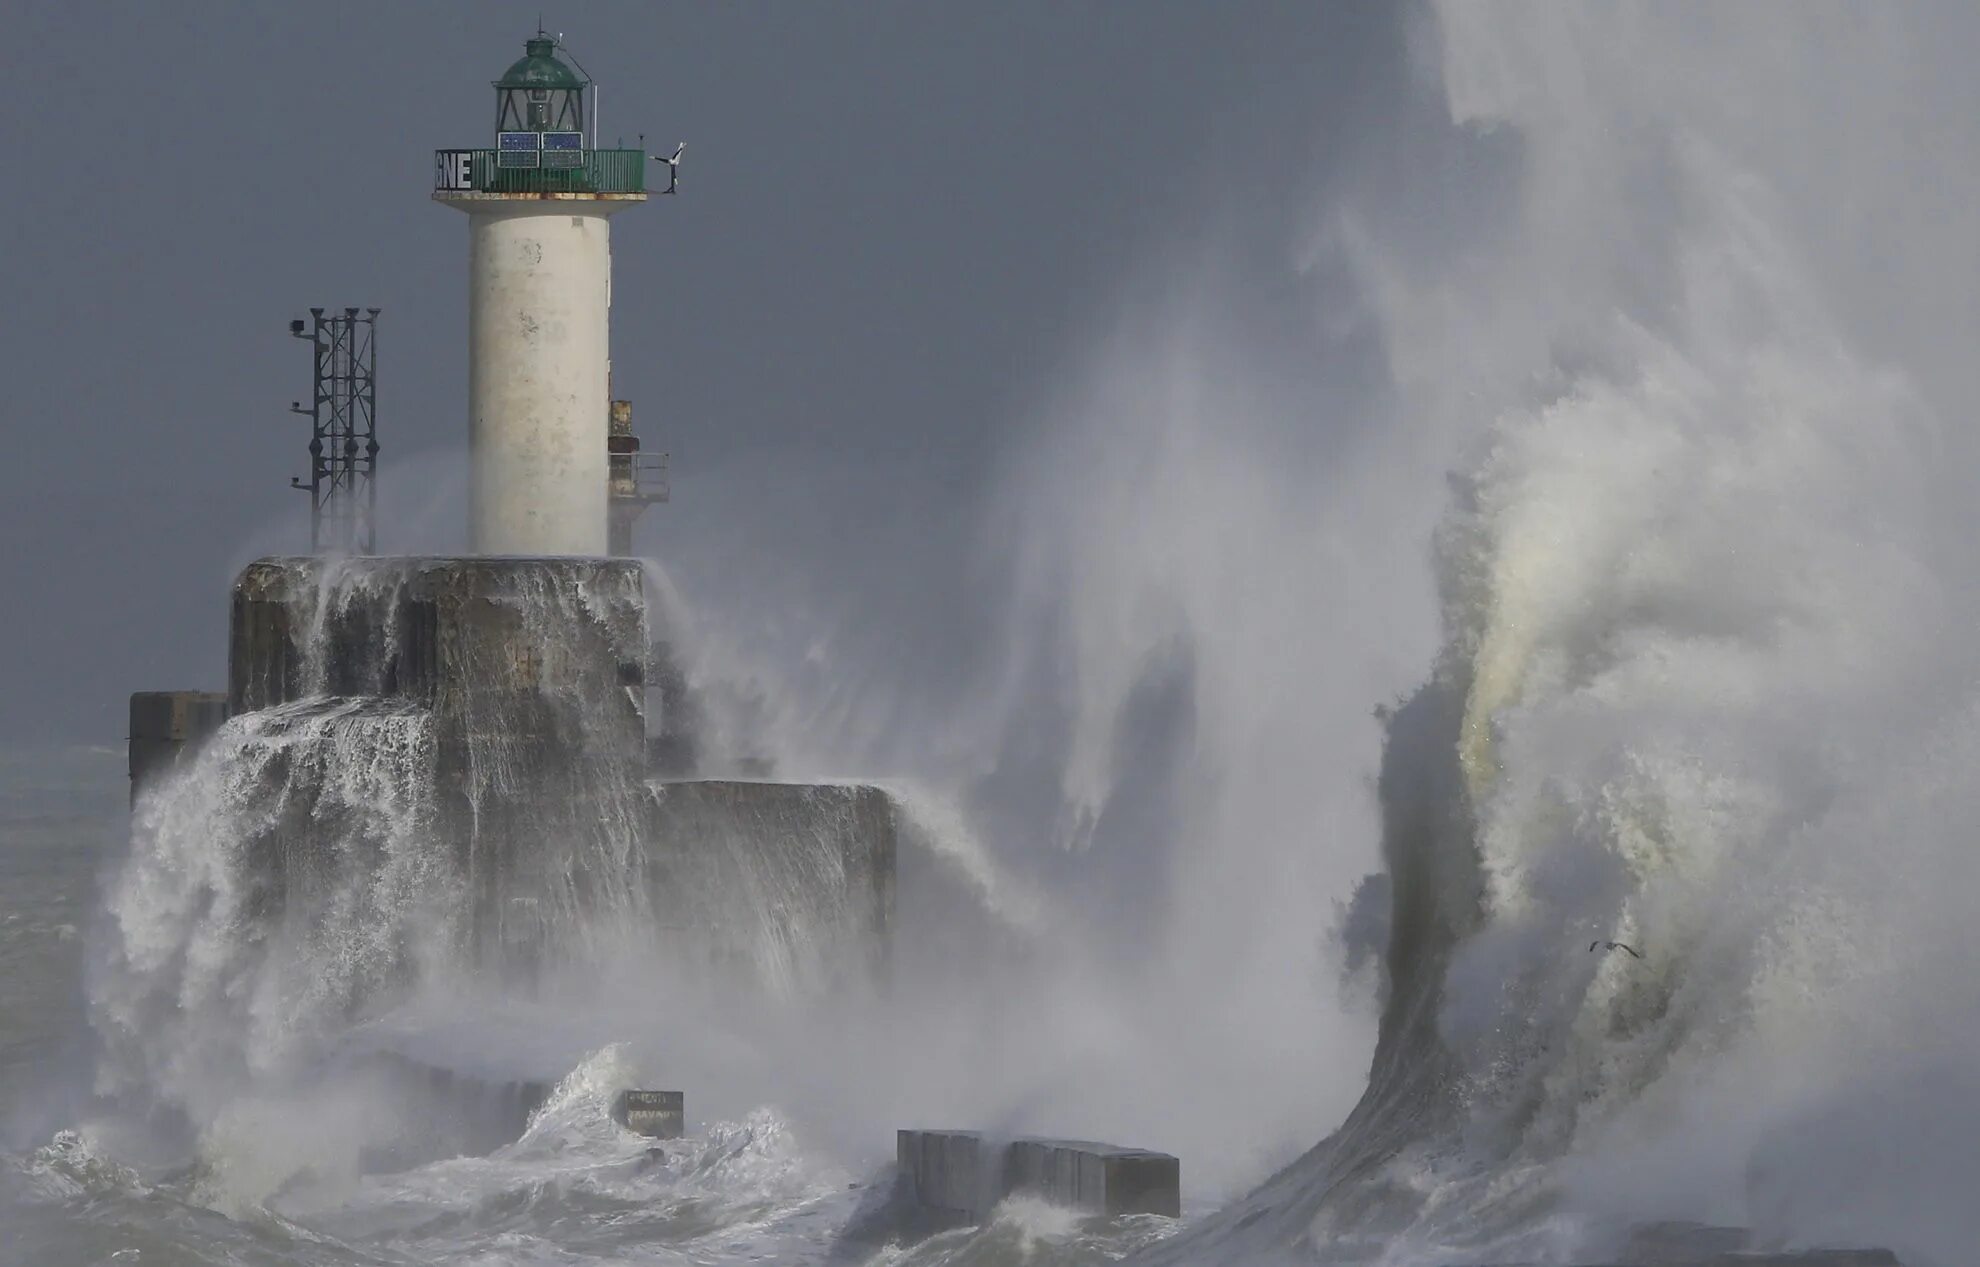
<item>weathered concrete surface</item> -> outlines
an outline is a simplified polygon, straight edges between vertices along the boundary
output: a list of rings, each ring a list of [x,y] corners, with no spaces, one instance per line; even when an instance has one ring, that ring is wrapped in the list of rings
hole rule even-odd
[[[923,1207],[970,1219],[982,1218],[1004,1196],[1001,1158],[991,1165],[996,1149],[987,1145],[980,1131],[897,1130],[897,1167],[904,1192],[911,1201]]]
[[[896,848],[895,807],[884,790],[864,785],[699,780],[664,783],[656,786],[645,840],[653,905],[670,925],[685,930],[711,967],[754,972],[759,984],[779,994],[803,993],[856,978],[871,980],[885,975],[894,921]]]
[[[219,692],[169,691],[133,693],[129,702],[128,761],[133,801],[149,778],[175,767],[185,756],[221,727],[229,714],[227,694]]]
[[[1172,1155],[1087,1141],[1024,1139],[1011,1142],[1004,1160],[1006,1191],[1036,1195],[1055,1204],[1111,1215],[1150,1213],[1180,1218],[1179,1160]]]
[[[628,1090],[619,1093],[615,1098],[612,1111],[613,1120],[630,1131],[650,1138],[669,1139],[679,1138],[684,1132],[684,1093],[676,1091]]]
[[[529,974],[577,912],[609,903],[626,888],[626,860],[635,859],[645,774],[643,577],[636,561],[611,559],[402,557],[357,559],[271,558],[248,565],[233,588],[229,702],[237,713],[265,709],[309,698],[352,698],[406,704],[431,715],[422,803],[435,839],[447,845],[472,898],[466,936],[482,961]],[[275,888],[292,890],[310,867],[318,824],[286,824],[275,850]]]
[[[1024,1138],[1004,1142],[988,1140],[981,1132],[904,1130],[897,1131],[897,1166],[905,1193],[919,1205],[980,1219],[1003,1198],[1016,1194],[1030,1194],[1061,1206],[1109,1216],[1142,1213],[1180,1217],[1179,1160],[1172,1155],[1088,1141]]]
[[[315,694],[406,698],[429,704],[453,736],[535,737],[547,730],[567,747],[612,752],[643,767],[646,629],[642,571],[635,560],[602,559],[400,557],[350,560],[301,557],[260,559],[244,568],[233,589],[229,665],[229,705],[235,713],[265,708]],[[570,733],[573,719],[583,723],[583,733]]]
[[[895,848],[894,805],[884,791],[864,786],[649,780],[645,708],[648,646],[642,571],[637,561],[599,558],[271,558],[246,567],[233,589],[229,704],[241,713],[310,699],[371,699],[404,704],[431,718],[422,809],[453,853],[474,900],[467,935],[479,957],[528,974],[566,925],[602,908],[665,930],[663,954],[780,995],[810,994],[884,973],[893,928]],[[290,874],[306,869],[314,823],[285,824],[278,852]]]

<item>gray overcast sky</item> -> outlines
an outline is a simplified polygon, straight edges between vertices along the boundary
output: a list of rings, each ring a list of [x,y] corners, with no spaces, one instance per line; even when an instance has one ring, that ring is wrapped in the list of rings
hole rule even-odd
[[[954,575],[945,518],[979,494],[983,472],[1032,400],[1171,241],[1219,228],[1278,251],[1337,148],[1384,110],[1400,71],[1399,19],[1387,5],[1151,4],[735,4],[542,6],[602,87],[605,138],[689,143],[683,191],[615,221],[614,367],[648,444],[673,453],[676,501],[649,516],[641,544],[692,576],[804,567],[825,577]],[[306,543],[306,506],[285,481],[303,469],[304,424],[285,405],[307,391],[307,362],[285,323],[311,305],[378,305],[386,550],[457,548],[464,413],[465,223],[428,199],[433,149],[487,143],[494,79],[536,26],[538,4],[131,5],[32,3],[9,11],[6,65],[18,149],[1,212],[7,462],[0,464],[0,593],[0,740],[120,739],[128,691],[222,685],[227,581],[246,558]]]

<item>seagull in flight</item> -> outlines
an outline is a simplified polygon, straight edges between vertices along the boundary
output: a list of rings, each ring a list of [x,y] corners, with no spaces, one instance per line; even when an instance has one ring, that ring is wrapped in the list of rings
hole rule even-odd
[[[1616,950],[1622,950],[1639,960],[1645,957],[1634,948],[1627,944],[1614,941],[1603,942],[1599,939],[1590,943],[1589,952],[1592,953],[1600,947],[1611,951]]]

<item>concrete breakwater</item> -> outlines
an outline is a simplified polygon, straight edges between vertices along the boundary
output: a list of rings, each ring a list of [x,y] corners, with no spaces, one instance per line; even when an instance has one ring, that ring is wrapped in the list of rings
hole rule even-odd
[[[453,874],[465,897],[454,914],[475,960],[526,977],[559,945],[594,941],[600,932],[654,942],[672,962],[717,974],[722,982],[791,995],[873,978],[885,970],[893,927],[896,812],[887,794],[873,787],[695,779],[675,760],[689,706],[667,689],[668,665],[653,666],[640,565],[620,558],[264,558],[245,567],[232,590],[228,693],[144,693],[132,698],[131,765],[134,795],[183,765],[226,719],[315,708],[329,745],[344,715],[371,716],[370,703],[422,719],[412,775],[417,832],[432,839],[431,864]],[[344,855],[345,824],[319,812],[321,797],[292,781],[336,781],[339,753],[297,750],[268,765],[265,801],[284,808],[248,847],[270,914],[326,897],[325,858]],[[649,728],[653,710],[681,713]],[[650,777],[657,764],[675,771],[671,780]]]
[[[144,783],[177,767],[178,763],[220,728],[229,713],[227,696],[221,692],[187,691],[136,692],[129,698],[128,767],[133,802]]]
[[[919,1206],[965,1218],[982,1219],[1001,1200],[1013,1195],[1032,1195],[1061,1206],[1107,1215],[1146,1213],[1180,1217],[1180,1163],[1174,1155],[1096,1142],[1037,1138],[995,1140],[973,1131],[903,1129],[897,1132],[897,1168],[904,1195]]]
[[[875,787],[654,779],[648,752],[647,629],[640,566],[627,560],[538,558],[276,558],[249,564],[233,589],[228,694],[152,693],[133,699],[132,848],[111,895],[107,983],[97,1010],[109,1067],[119,1081],[150,1087],[162,1102],[206,1112],[265,1075],[291,1085],[344,1073],[343,1047],[354,1026],[420,999],[535,997],[623,964],[647,964],[730,993],[794,997],[870,987],[886,963],[894,924],[895,808]],[[472,1094],[437,1074],[374,1073],[383,1097],[477,1124],[444,1147],[472,1149],[514,1132],[522,1096]],[[385,1121],[364,1142],[412,1155],[397,1124]]]

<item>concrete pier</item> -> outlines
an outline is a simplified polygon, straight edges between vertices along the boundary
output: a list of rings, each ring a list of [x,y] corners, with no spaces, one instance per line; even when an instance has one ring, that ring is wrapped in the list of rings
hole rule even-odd
[[[897,1166],[904,1193],[918,1206],[973,1219],[983,1219],[1000,1200],[1012,1195],[1032,1195],[1057,1205],[1108,1216],[1144,1213],[1180,1217],[1179,1160],[1172,1155],[1088,1141],[1030,1138],[992,1142],[980,1132],[945,1130],[901,1130],[897,1132]]]
[[[872,981],[884,972],[893,927],[895,855],[894,804],[873,786],[651,779],[646,720],[648,640],[641,565],[621,558],[390,557],[357,559],[269,558],[248,565],[233,588],[228,704],[236,713],[327,699],[371,700],[430,720],[420,756],[430,771],[429,811],[437,836],[448,840],[475,897],[468,935],[480,956],[526,973],[561,907],[599,893],[642,892],[670,962],[705,967],[729,984],[789,997]],[[308,828],[284,823],[270,865],[308,870]]]

